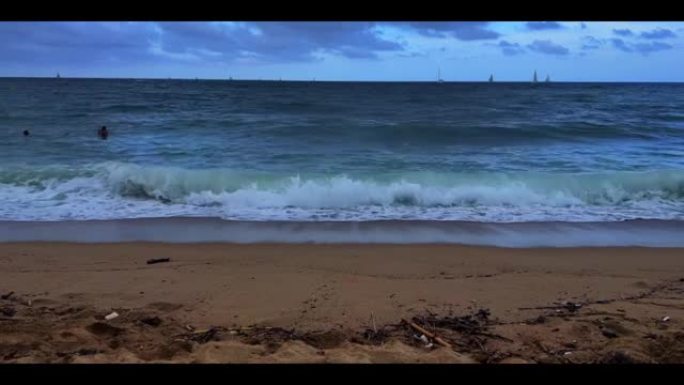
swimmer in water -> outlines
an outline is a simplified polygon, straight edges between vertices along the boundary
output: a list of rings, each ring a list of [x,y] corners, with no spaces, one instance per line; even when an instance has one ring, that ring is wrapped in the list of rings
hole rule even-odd
[[[109,134],[107,129],[106,126],[103,126],[99,129],[98,134],[98,135],[101,139],[106,140]]]

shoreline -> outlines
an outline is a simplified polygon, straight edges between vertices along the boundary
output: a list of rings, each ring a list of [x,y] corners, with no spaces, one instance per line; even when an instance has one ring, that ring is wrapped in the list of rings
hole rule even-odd
[[[618,246],[663,247],[684,247],[684,221],[670,220],[630,220],[615,222],[486,222],[419,220],[331,221],[255,221],[229,220],[207,217],[161,217],[111,220],[29,221],[0,221],[0,243],[11,242],[67,242],[90,243],[156,242],[179,243],[216,243],[257,244],[264,243],[309,244],[444,244],[519,248],[540,247],[614,247]]]
[[[684,265],[684,249],[628,247],[515,248],[422,244],[403,245],[357,244],[100,243],[96,244],[24,242],[0,244],[0,294],[9,298],[0,300],[0,335],[0,362],[547,362],[684,362]],[[402,319],[421,325],[449,343],[449,349],[430,337],[427,344],[415,338],[418,333]],[[152,258],[170,258],[168,263],[146,264]],[[103,316],[117,311],[119,317],[107,321]]]

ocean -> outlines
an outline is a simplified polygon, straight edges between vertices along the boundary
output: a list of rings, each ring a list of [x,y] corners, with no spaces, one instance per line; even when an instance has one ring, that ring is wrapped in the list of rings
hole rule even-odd
[[[492,224],[539,223],[609,223],[639,220],[684,221],[684,84],[546,83],[407,83],[180,80],[0,78],[0,221],[77,221],[191,217],[253,222],[455,222]],[[101,141],[95,133],[103,124],[109,128],[110,138]]]

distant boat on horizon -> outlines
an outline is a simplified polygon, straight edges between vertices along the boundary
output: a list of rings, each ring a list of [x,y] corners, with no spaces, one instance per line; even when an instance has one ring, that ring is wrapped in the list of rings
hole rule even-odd
[[[489,80],[487,81],[492,82],[494,81],[493,73],[491,76],[490,74]]]
[[[61,78],[60,73],[57,73],[56,76],[56,78]]]
[[[533,75],[533,79],[532,81],[533,83],[537,83],[538,81],[537,75],[537,71],[535,70]]]
[[[545,82],[548,82],[546,83],[550,82],[550,77],[548,74],[545,80]]]
[[[439,83],[443,83],[444,81],[441,77],[441,68],[438,68],[437,81]]]

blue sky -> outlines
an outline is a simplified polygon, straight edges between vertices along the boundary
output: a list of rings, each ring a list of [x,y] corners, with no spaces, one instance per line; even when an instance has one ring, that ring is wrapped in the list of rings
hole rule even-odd
[[[684,23],[680,22],[68,22],[0,22],[0,76],[54,76],[58,72],[65,77],[101,77],[249,79],[425,81],[435,80],[438,67],[446,81],[481,81],[493,74],[498,81],[528,81],[536,69],[542,79],[548,74],[556,81],[684,81]]]

